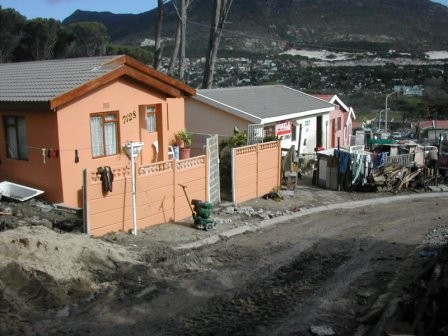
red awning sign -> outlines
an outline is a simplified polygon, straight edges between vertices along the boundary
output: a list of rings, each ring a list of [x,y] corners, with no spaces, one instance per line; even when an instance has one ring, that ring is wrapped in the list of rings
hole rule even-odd
[[[291,121],[284,121],[286,122],[279,123],[275,125],[275,131],[277,136],[280,136],[290,134],[292,133],[292,125]]]

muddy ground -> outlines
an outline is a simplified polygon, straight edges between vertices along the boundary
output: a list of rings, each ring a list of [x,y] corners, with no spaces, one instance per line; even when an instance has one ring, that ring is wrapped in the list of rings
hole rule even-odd
[[[375,204],[352,209],[338,209],[290,219],[267,228],[221,240],[214,244],[195,249],[175,249],[149,233],[142,234],[137,241],[134,236],[121,233],[101,238],[91,238],[81,233],[60,231],[56,223],[66,222],[75,223],[77,218],[60,211],[49,211],[46,220],[42,213],[42,205],[33,205],[42,215],[35,215],[33,225],[21,225],[0,233],[0,335],[400,335],[448,335],[448,278],[446,245],[448,238],[448,198],[443,196]],[[32,213],[11,206],[12,215],[2,215],[2,223],[6,227],[18,213],[23,223],[31,221]],[[293,204],[277,202],[274,207],[287,207],[290,211]],[[270,201],[262,200],[264,206]]]

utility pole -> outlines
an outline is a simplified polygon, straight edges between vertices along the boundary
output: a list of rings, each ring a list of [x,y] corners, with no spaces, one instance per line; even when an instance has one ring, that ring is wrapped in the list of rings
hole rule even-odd
[[[439,166],[439,164],[440,156],[442,140],[441,137],[441,133],[439,133],[438,145],[437,143],[436,143],[438,146],[437,154],[437,158],[435,170],[434,175],[435,173],[435,186],[438,187]],[[437,142],[437,125],[438,117],[438,113],[436,110],[436,116],[434,134],[435,139]]]
[[[388,130],[388,99],[391,95],[398,94],[398,91],[395,91],[386,95],[385,106],[385,131],[387,134]]]

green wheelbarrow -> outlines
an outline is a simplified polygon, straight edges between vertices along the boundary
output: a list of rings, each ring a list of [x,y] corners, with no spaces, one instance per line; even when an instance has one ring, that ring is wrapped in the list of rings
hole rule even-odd
[[[198,229],[202,229],[207,231],[212,229],[215,227],[216,223],[211,216],[213,207],[212,203],[194,199],[191,203],[194,207],[193,208],[193,212],[192,214],[194,222]]]
[[[212,203],[194,199],[190,203],[189,198],[186,192],[186,185],[179,184],[183,189],[185,195],[191,210],[194,223],[198,229],[202,229],[207,231],[213,229],[217,223],[211,217],[213,207]]]

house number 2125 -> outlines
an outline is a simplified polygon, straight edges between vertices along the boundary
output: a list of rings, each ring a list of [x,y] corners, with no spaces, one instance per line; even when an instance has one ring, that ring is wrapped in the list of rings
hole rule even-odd
[[[122,116],[122,119],[124,124],[129,122],[137,117],[136,112],[134,111],[132,112]]]

